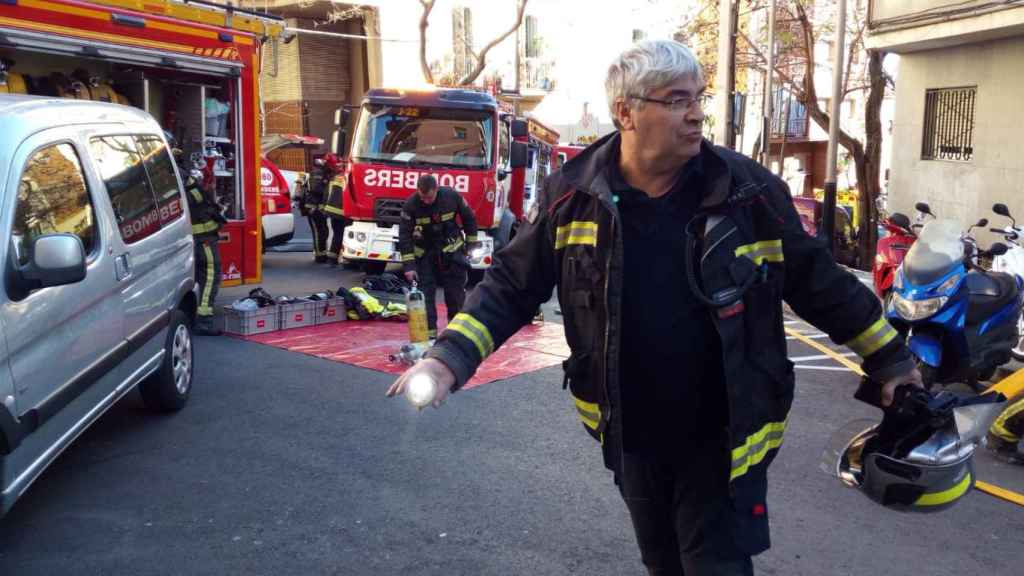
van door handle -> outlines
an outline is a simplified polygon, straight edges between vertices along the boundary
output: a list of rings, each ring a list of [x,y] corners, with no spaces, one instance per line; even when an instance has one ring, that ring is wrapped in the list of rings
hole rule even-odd
[[[117,281],[122,281],[127,279],[132,275],[129,254],[127,253],[115,257],[115,268]]]

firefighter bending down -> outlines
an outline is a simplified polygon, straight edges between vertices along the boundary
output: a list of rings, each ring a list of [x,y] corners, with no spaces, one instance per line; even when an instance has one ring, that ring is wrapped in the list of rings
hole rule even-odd
[[[1013,464],[1024,465],[1024,395],[1007,407],[989,430],[987,441],[987,445],[1000,459]]]
[[[197,335],[219,336],[222,331],[215,326],[213,305],[221,282],[221,265],[218,247],[220,226],[227,222],[211,191],[206,189],[200,172],[191,170],[182,164],[182,151],[175,147],[173,139],[168,135],[184,184],[192,225],[192,232],[194,239],[194,256],[195,276],[199,300],[196,319],[193,329]]]
[[[402,209],[399,233],[399,244],[406,280],[417,283],[425,297],[429,336],[434,339],[437,334],[437,313],[435,305],[436,290],[439,284],[443,289],[449,322],[460,310],[464,302],[469,263],[466,243],[476,243],[477,227],[475,216],[460,194],[449,187],[439,187],[434,175],[423,175],[417,181],[417,192],[408,199]]]

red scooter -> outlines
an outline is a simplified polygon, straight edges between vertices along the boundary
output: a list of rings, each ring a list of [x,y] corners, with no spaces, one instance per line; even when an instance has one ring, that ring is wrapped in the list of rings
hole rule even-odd
[[[894,213],[882,221],[882,226],[887,232],[886,236],[878,240],[875,260],[873,266],[873,280],[876,293],[881,300],[885,302],[894,282],[896,273],[906,254],[917,238],[909,218],[901,213]]]

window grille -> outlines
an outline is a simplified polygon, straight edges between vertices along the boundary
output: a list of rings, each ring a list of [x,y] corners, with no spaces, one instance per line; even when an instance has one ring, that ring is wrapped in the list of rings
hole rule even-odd
[[[977,87],[963,87],[926,90],[926,95],[922,150],[922,160],[949,160],[970,161],[973,155],[973,134],[975,126],[974,117]]]

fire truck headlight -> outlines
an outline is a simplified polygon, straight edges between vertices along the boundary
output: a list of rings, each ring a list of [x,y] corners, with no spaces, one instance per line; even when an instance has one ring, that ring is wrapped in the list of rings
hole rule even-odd
[[[407,382],[405,393],[407,400],[417,408],[422,408],[428,405],[434,400],[436,389],[436,384],[433,378],[426,374],[421,373],[415,375]]]
[[[366,241],[367,238],[365,233],[361,232],[357,232],[355,236],[357,241],[361,243]]]

